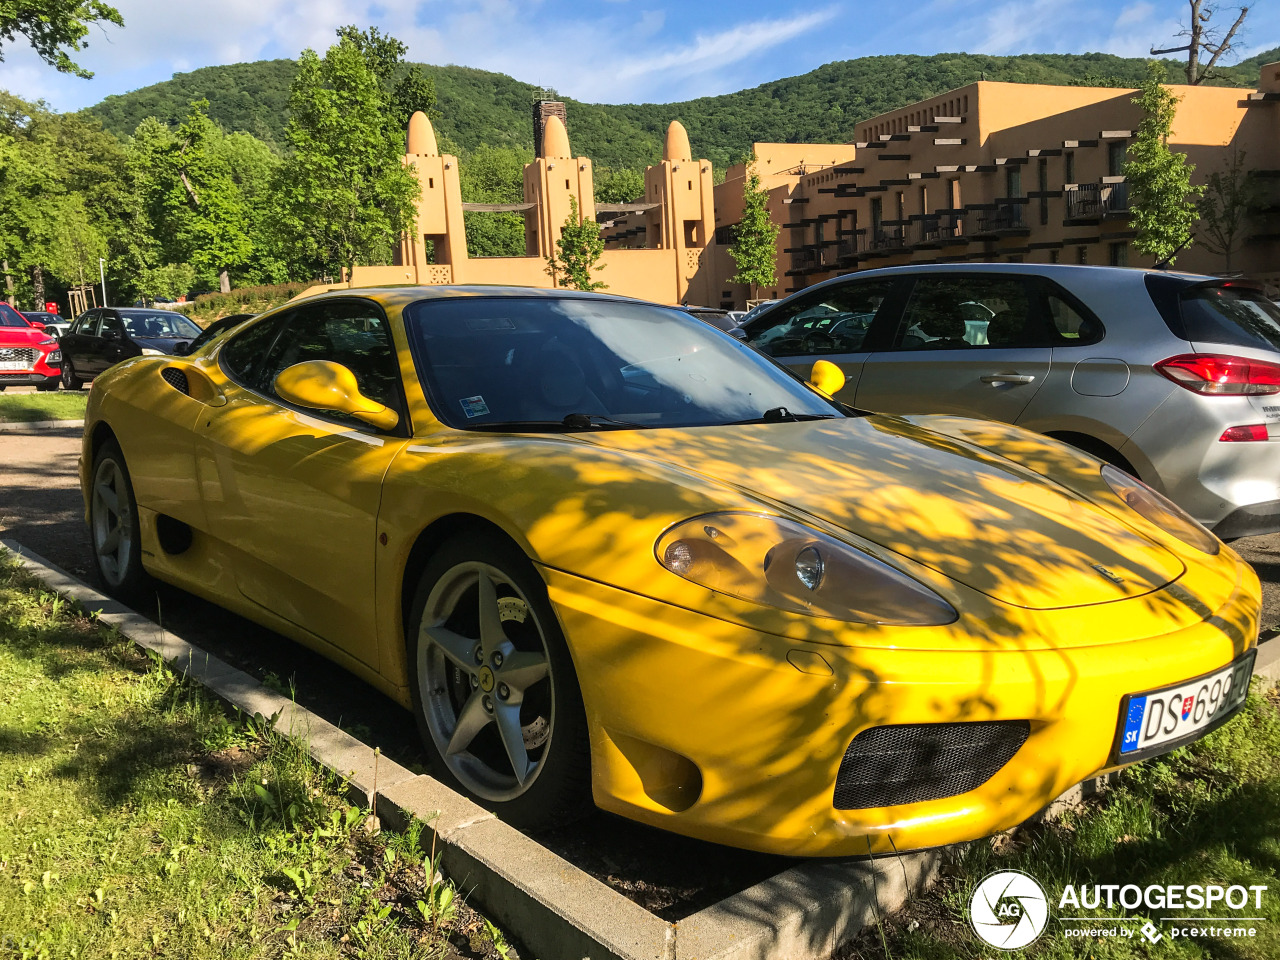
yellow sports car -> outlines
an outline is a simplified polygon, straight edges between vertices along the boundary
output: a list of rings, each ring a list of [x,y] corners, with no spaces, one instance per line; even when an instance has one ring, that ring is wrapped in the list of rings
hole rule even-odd
[[[888,852],[974,838],[1018,824],[1082,778],[1175,748],[1233,716],[1247,691],[1258,627],[1259,580],[1239,557],[1157,492],[1072,448],[1012,426],[956,418],[867,416],[831,399],[844,375],[821,361],[806,385],[733,338],[672,309],[603,295],[525,289],[411,287],[341,290],[294,302],[218,335],[187,357],[143,357],[121,363],[95,381],[86,416],[81,479],[96,560],[107,585],[125,595],[154,575],[317,649],[412,710],[440,779],[521,826],[539,826],[596,806],[678,833],[767,852],[825,856]]]

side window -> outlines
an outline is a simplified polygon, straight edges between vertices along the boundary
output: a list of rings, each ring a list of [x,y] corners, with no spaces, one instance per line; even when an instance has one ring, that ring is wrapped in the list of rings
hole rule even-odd
[[[330,301],[302,307],[292,313],[285,329],[265,357],[260,378],[262,392],[274,396],[274,382],[279,373],[296,363],[321,360],[333,361],[346,367],[354,374],[362,394],[396,410],[402,410],[399,371],[387,323],[380,310],[369,301]],[[368,425],[357,419],[327,412],[324,416],[363,427]]]
[[[263,376],[266,356],[281,330],[288,322],[292,314],[286,313],[254,324],[232,336],[221,351],[220,360],[225,371],[235,382],[262,393],[269,393],[268,385]]]
[[[1047,296],[1048,309],[1058,336],[1063,345],[1070,345],[1094,343],[1101,337],[1101,325],[1092,315],[1084,315],[1074,306],[1056,293],[1050,291]]]
[[[1051,345],[1054,337],[1042,320],[1029,284],[1022,277],[957,276],[921,278],[914,284],[894,349],[907,350],[966,349],[992,347],[1026,347]]]
[[[119,315],[112,311],[102,311],[101,316],[100,335],[104,336],[110,332],[114,332],[117,336],[122,338],[124,335],[124,326]]]
[[[798,298],[795,303],[775,310],[748,334],[748,342],[768,355],[776,357],[849,353],[861,350],[870,327],[892,287],[893,279],[874,279],[825,288],[811,296]]]

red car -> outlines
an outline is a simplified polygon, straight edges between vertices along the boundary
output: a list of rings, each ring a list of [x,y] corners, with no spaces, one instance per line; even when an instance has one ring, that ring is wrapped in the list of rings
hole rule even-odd
[[[39,328],[32,325],[13,308],[7,304],[0,302],[0,392],[12,385],[34,385],[40,391],[56,390],[60,381],[61,367],[61,354],[57,340]]]

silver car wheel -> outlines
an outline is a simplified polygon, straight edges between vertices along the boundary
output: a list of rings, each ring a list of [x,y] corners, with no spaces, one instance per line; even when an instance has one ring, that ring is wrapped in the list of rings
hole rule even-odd
[[[117,588],[122,585],[129,569],[135,547],[133,532],[132,495],[120,465],[108,455],[99,462],[93,480],[91,506],[91,524],[94,548],[100,570],[109,587]]]
[[[555,724],[555,708],[550,659],[543,630],[529,602],[510,577],[492,565],[472,561],[453,566],[433,585],[420,619],[417,670],[425,721],[437,751],[454,776],[477,796],[493,801],[507,801],[523,795],[539,776],[551,746]]]

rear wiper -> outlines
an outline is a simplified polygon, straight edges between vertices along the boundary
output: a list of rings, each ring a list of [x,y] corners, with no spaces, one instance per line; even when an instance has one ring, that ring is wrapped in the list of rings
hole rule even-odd
[[[784,406],[779,406],[765,411],[760,417],[735,421],[730,425],[742,425],[762,423],[793,422],[832,419],[836,418],[834,414],[797,414],[790,411]]]

